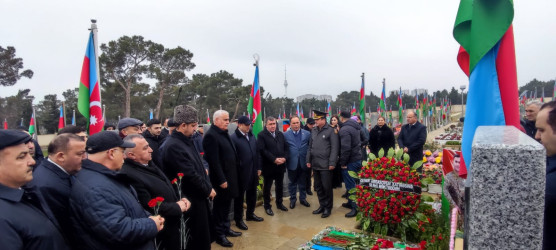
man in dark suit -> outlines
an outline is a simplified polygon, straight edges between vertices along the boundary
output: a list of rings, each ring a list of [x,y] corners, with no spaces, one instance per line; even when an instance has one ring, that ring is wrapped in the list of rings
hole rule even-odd
[[[288,187],[290,195],[290,208],[294,210],[297,199],[297,191],[299,188],[299,194],[300,204],[309,207],[310,205],[306,200],[306,176],[308,173],[308,169],[306,165],[306,156],[311,133],[301,128],[301,123],[299,117],[295,116],[290,119],[291,125],[290,130],[286,131],[284,134],[289,150],[289,156],[287,159],[287,168],[289,183]]]
[[[181,188],[181,193],[191,201],[192,205],[188,212],[188,219],[187,223],[188,227],[195,230],[190,230],[190,238],[188,242],[187,249],[196,249],[205,250],[211,248],[210,217],[210,210],[209,201],[215,197],[216,193],[209,180],[206,172],[203,166],[202,157],[195,147],[191,137],[197,128],[198,124],[198,113],[196,109],[187,105],[180,105],[174,108],[174,118],[168,122],[168,127],[174,127],[160,149],[161,160],[165,174],[172,179],[176,177],[178,173],[183,173]]]
[[[25,144],[32,139],[27,133],[14,130],[0,130],[0,244],[2,249],[44,249],[48,250],[61,249],[69,249],[61,233],[57,222],[44,200],[36,188],[24,185],[33,179],[32,167],[35,163],[29,152],[29,147]]]
[[[154,210],[148,204],[153,198],[160,197],[165,198],[158,208],[158,214],[165,218],[165,227],[157,234],[157,244],[159,244],[159,249],[185,249],[184,242],[180,242],[180,220],[184,212],[190,208],[191,204],[186,198],[178,196],[169,180],[160,169],[156,166],[152,160],[152,150],[144,137],[139,134],[133,134],[125,137],[124,141],[133,143],[137,146],[125,149],[125,157],[124,164],[119,172],[125,174],[130,177],[132,185],[137,193],[138,199],[143,208],[154,215]]]
[[[277,208],[283,211],[289,211],[283,204],[283,182],[286,160],[288,156],[288,150],[283,133],[276,129],[276,119],[270,116],[265,119],[265,128],[262,132],[258,134],[257,143],[257,147],[261,157],[262,167],[262,174],[264,178],[264,186],[263,195],[265,212],[270,216],[274,215],[270,201],[270,193],[272,184],[275,180],[275,186],[276,204]]]
[[[164,136],[161,134],[162,128],[160,120],[156,119],[149,119],[146,124],[147,128],[142,133],[142,135],[149,145],[152,150],[152,157],[153,161],[157,167],[161,167],[161,163],[159,161],[160,157],[159,156],[159,149],[164,140]]]
[[[69,198],[71,191],[71,182],[70,177],[75,175],[81,169],[82,161],[85,157],[85,142],[83,138],[74,134],[65,133],[57,136],[52,140],[48,146],[48,158],[35,168],[34,178],[29,185],[34,185],[40,191],[52,212],[60,225],[61,229],[69,243],[71,243],[72,238],[67,236],[71,235],[72,226],[69,217],[70,209]]]
[[[236,237],[241,236],[242,232],[237,232],[230,229],[230,224],[229,215],[232,199],[238,196],[238,177],[237,168],[238,162],[236,149],[228,134],[229,116],[228,112],[223,110],[219,110],[214,113],[213,118],[214,123],[206,133],[203,139],[204,156],[209,166],[210,178],[212,185],[216,189],[217,195],[214,200],[213,213],[213,218],[215,230],[215,239],[218,244],[225,247],[232,247],[233,245],[225,236]]]
[[[243,230],[249,229],[243,220],[243,206],[244,200],[246,200],[247,208],[246,219],[249,221],[255,221],[259,222],[264,220],[263,218],[259,217],[254,214],[256,204],[258,180],[261,173],[261,169],[257,149],[256,139],[250,131],[251,120],[245,116],[238,117],[238,127],[232,135],[230,136],[236,148],[239,160],[238,173],[239,195],[234,200],[234,218],[237,227]]]
[[[407,112],[407,124],[403,125],[400,134],[398,138],[398,143],[399,147],[403,149],[404,153],[406,153],[410,156],[409,165],[412,166],[416,162],[422,160],[423,156],[423,145],[425,144],[427,135],[426,127],[417,121],[416,114],[412,111]],[[421,166],[418,170],[419,171],[423,170]]]

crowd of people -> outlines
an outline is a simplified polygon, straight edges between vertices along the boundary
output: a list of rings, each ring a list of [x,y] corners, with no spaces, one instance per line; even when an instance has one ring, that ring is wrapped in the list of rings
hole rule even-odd
[[[316,111],[303,127],[301,118],[295,116],[290,118],[290,128],[283,133],[277,127],[277,118],[265,117],[263,130],[256,136],[252,133],[251,119],[244,116],[237,118],[237,130],[228,132],[230,121],[229,113],[220,109],[213,114],[213,123],[206,132],[198,122],[198,110],[186,104],[175,107],[173,117],[162,122],[154,118],[145,123],[135,118],[123,118],[116,126],[108,125],[103,132],[88,136],[85,129],[77,126],[67,126],[49,143],[47,158],[43,156],[38,144],[23,130],[0,130],[0,243],[6,249],[210,249],[212,241],[224,247],[234,246],[227,237],[240,237],[243,233],[232,230],[229,216],[232,206],[235,226],[242,230],[249,230],[245,221],[260,222],[265,220],[255,214],[257,192],[260,176],[264,177],[263,192],[264,211],[269,217],[274,215],[271,202],[271,186],[275,186],[274,200],[276,209],[287,212],[283,197],[284,176],[287,171],[289,198],[289,209],[295,209],[297,202],[306,207],[312,206],[307,200],[313,189],[318,197],[318,205],[312,213],[324,218],[331,216],[333,205],[332,189],[343,182],[347,191],[357,185],[347,171],[359,171],[367,153],[367,146],[373,154],[396,146],[394,132],[386,125],[384,117],[379,117],[376,125],[367,131],[361,123],[361,119],[345,111],[327,121],[327,113]],[[554,189],[555,157],[556,102],[540,105],[533,103],[527,106],[527,119],[524,123],[528,134],[537,138],[547,149],[547,182],[546,203],[547,209],[554,207]],[[410,165],[422,158],[423,146],[426,140],[426,127],[417,121],[415,113],[409,110],[406,123],[402,127],[396,143],[410,156]],[[356,205],[348,199],[342,206],[351,210],[344,217],[354,217],[357,213]],[[544,222],[555,221],[553,217],[547,216]],[[547,233],[553,232],[549,226],[544,226]]]

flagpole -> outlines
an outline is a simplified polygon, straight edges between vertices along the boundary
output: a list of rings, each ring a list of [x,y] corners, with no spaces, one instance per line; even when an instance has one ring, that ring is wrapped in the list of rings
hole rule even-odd
[[[38,132],[38,122],[37,122],[38,120],[35,114],[35,109],[36,108],[32,107],[34,122],[35,129],[34,133],[35,132],[32,137],[34,139],[38,141],[38,136],[37,138]]]
[[[95,19],[91,19],[91,30],[93,33],[93,38],[95,54],[96,68],[99,69],[100,69],[99,65],[98,54],[99,56],[98,43],[98,31],[96,23],[98,21]],[[96,72],[97,78],[99,85],[99,91],[101,85],[100,70],[98,70]],[[99,92],[99,100],[102,100],[101,95],[100,91]],[[104,116],[104,109],[103,111],[103,118]]]
[[[64,125],[65,126],[67,125],[66,118],[66,111],[65,102],[62,102],[62,110],[63,108],[62,112],[63,110]]]

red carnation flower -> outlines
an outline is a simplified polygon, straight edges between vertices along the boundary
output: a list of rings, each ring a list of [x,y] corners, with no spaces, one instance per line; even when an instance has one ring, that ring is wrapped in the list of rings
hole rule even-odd
[[[154,199],[158,202],[163,202],[164,200],[164,198],[162,197],[157,197]]]
[[[154,208],[157,204],[157,200],[155,199],[151,199],[148,203],[148,205],[149,207]]]
[[[180,179],[185,175],[183,173],[178,173],[177,175]]]
[[[178,183],[177,182],[177,179],[175,178],[174,178],[171,183],[174,184]]]

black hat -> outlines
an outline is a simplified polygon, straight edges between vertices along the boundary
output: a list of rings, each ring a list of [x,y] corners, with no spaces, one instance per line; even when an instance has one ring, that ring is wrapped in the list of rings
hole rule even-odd
[[[32,140],[32,139],[29,134],[26,133],[18,130],[9,129],[7,130],[0,130],[0,150],[4,150],[3,149],[8,147],[26,143]]]
[[[315,120],[312,118],[308,118],[306,121],[307,124],[314,125],[315,124]]]
[[[118,124],[118,130],[121,130],[127,127],[134,126],[139,126],[143,124],[143,122],[137,119],[133,118],[124,118],[120,120]]]
[[[251,124],[251,120],[246,116],[240,116],[237,121],[239,123],[237,124],[241,124],[250,125]]]
[[[118,134],[108,131],[103,131],[93,135],[89,137],[86,143],[86,149],[87,153],[93,154],[99,152],[111,149],[117,147],[128,148],[132,148],[136,146],[135,143],[123,141]]]
[[[177,124],[175,121],[174,123],[174,119],[169,119],[167,123],[167,126],[170,127],[176,127],[180,124]]]
[[[326,117],[328,113],[322,111],[314,110],[313,109],[314,116],[312,116],[316,119],[326,118]]]

